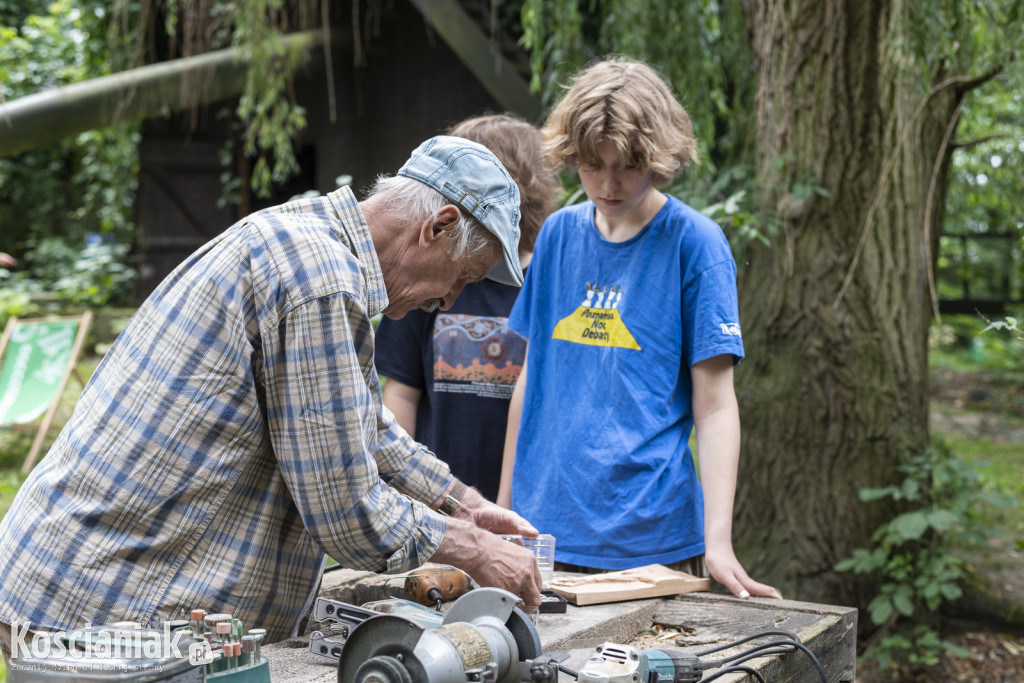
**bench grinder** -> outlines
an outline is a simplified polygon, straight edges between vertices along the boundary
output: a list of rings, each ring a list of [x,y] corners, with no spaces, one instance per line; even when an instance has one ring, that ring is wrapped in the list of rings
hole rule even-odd
[[[480,588],[469,592],[454,602],[439,627],[428,628],[402,617],[385,614],[368,619],[357,626],[346,639],[338,670],[338,683],[446,683],[452,681],[478,681],[482,683],[516,683],[530,679],[531,660],[542,657],[540,638],[530,618],[516,606],[518,598],[510,592],[495,588]]]

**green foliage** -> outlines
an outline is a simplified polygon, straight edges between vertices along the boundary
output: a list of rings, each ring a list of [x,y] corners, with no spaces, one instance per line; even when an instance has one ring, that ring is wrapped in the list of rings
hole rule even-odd
[[[0,0],[0,26],[16,26],[21,24],[28,15],[35,14],[42,14],[46,12],[46,8],[49,4],[51,0]]]
[[[985,490],[993,491],[1011,500],[1024,501],[1024,479],[1020,475],[1020,443],[1013,441],[993,442],[982,438],[950,437],[949,446],[965,461],[978,461],[977,470]],[[992,521],[1016,540],[1014,544],[1018,549],[1024,549],[1024,510],[1019,504],[993,512]],[[994,559],[997,563],[1007,560],[1004,556]],[[1018,428],[1024,427],[1024,422],[1017,420]]]
[[[646,61],[660,70],[690,114],[704,161],[689,182],[690,191],[699,184],[708,184],[722,169],[741,164],[746,152],[749,111],[753,101],[754,71],[745,40],[744,20],[737,4],[708,1],[682,2],[671,0],[603,0],[582,6],[571,0],[526,0],[522,9],[523,45],[530,54],[532,75],[531,86],[547,106],[554,102],[570,74],[595,57],[617,52]]]
[[[12,470],[20,467],[31,442],[31,437],[21,439],[28,442],[24,450],[19,451],[11,448],[0,449],[0,467],[5,469],[10,468],[11,471],[0,471],[0,519],[6,513],[26,476]]]
[[[933,71],[924,82],[930,86],[950,73],[978,77],[996,73],[968,96],[957,128],[947,197],[943,239],[938,265],[940,298],[1005,299],[1024,299],[1024,223],[1018,210],[1019,198],[1024,192],[1024,145],[1020,145],[1024,103],[1020,93],[1024,81],[1018,47],[1024,43],[1024,4],[1017,0],[966,3],[950,0],[940,2],[920,5],[907,25],[909,46],[930,56],[926,63]]]
[[[759,227],[759,222],[746,201],[748,194],[747,189],[741,189],[723,200],[704,207],[701,212],[710,217],[724,227],[727,231],[731,230],[735,236],[735,240],[744,243],[754,240],[760,241],[767,246],[771,243]]]
[[[26,267],[14,273],[0,274],[0,284],[17,296],[12,297],[16,303],[0,310],[0,315],[11,309],[7,315],[24,315],[32,294],[48,294],[53,296],[58,304],[78,307],[83,306],[126,305],[136,272],[125,264],[129,245],[91,241],[82,248],[74,247],[59,238],[46,238],[32,245],[25,259]]]
[[[0,329],[2,331],[11,317],[28,317],[32,312],[32,305],[30,297],[28,293],[19,289],[0,285]],[[0,269],[0,274],[2,274],[2,269]]]
[[[0,203],[0,228],[4,237],[0,249],[23,258],[30,242],[60,234],[68,243],[83,242],[88,233],[102,233],[129,244],[135,231],[130,218],[138,174],[137,153],[138,135],[134,126],[87,132],[52,146],[0,159],[0,183],[6,199]],[[0,25],[0,97],[8,100],[110,73],[105,39],[106,3],[95,0],[59,0],[47,6],[44,14],[26,14],[19,25]]]
[[[921,56],[912,63],[920,64],[919,80],[923,87],[930,87],[950,74],[982,74],[1009,65],[1014,61],[1018,47],[1024,43],[1024,26],[1021,0],[990,0],[970,2],[959,0],[938,0],[928,3],[907,3],[902,13],[895,17],[904,40],[893,45],[894,50]],[[908,62],[895,55],[893,62],[899,64]]]
[[[294,144],[307,124],[305,110],[295,101],[290,75],[303,55],[285,49],[284,34],[309,28],[321,17],[319,3],[314,0],[248,0],[242,3],[188,3],[160,0],[145,0],[138,9],[135,3],[121,3],[117,15],[132,14],[118,24],[121,38],[141,29],[166,32],[170,45],[166,57],[182,56],[231,47],[238,48],[242,54],[241,60],[246,66],[246,78],[235,113],[243,128],[239,133],[244,153],[253,160],[249,182],[254,193],[260,197],[270,197],[274,184],[283,183],[299,171]],[[233,153],[233,140],[222,152],[224,190],[221,204],[239,201],[239,182],[233,166],[233,156],[227,164],[223,156]],[[152,27],[153,17],[163,17],[162,25]],[[133,57],[138,62],[143,56],[137,48]]]
[[[978,315],[956,315],[944,316],[941,323],[935,322],[930,330],[929,343],[930,349],[929,362],[933,367],[957,370],[991,370],[1006,373],[1007,379],[1016,378],[1024,382],[1024,334],[1019,332],[1019,317],[1024,311],[1011,307],[1011,314],[1001,321],[990,321]]]
[[[944,652],[957,657],[966,657],[970,655],[969,650],[941,638],[934,629],[922,624],[911,627],[904,632],[894,633],[885,639],[865,657],[874,661],[884,670],[891,669],[896,662],[903,662],[914,670],[939,665]]]
[[[290,72],[301,55],[288,55],[282,41],[282,34],[269,23],[268,16],[281,6],[280,0],[251,0],[240,5],[231,15],[233,21],[232,42],[244,50],[244,60],[249,66],[244,90],[237,109],[238,116],[246,125],[245,154],[256,159],[252,172],[252,187],[258,196],[269,197],[274,183],[282,183],[300,170],[291,142],[306,125],[305,110],[289,96]]]
[[[940,295],[947,298],[1000,299],[1007,298],[1024,299],[1024,223],[1017,208],[1024,189],[1024,147],[1020,143],[1020,121],[1024,119],[1024,103],[1018,91],[1011,92],[1002,78],[989,82],[968,101],[957,134],[960,143],[953,157],[950,188],[946,202],[946,216],[943,241],[938,264]]]
[[[1009,316],[1004,319],[1005,320],[990,322],[982,331],[982,333],[992,330],[999,330],[1011,332],[1017,335],[1024,335],[1024,332],[1018,326],[1018,322],[1016,318]],[[1018,336],[1018,340],[1024,340],[1024,337]]]
[[[984,487],[977,469],[984,463],[967,463],[958,458],[939,440],[921,454],[901,458],[899,470],[902,480],[892,486],[861,489],[860,498],[864,503],[888,498],[896,502],[902,512],[876,530],[872,537],[872,547],[855,549],[851,556],[836,565],[835,570],[881,576],[880,590],[867,607],[873,624],[896,628],[864,655],[876,660],[883,669],[899,662],[916,666],[936,663],[943,652],[956,653],[951,645],[939,638],[934,628],[938,611],[943,603],[960,599],[967,570],[957,550],[982,547],[999,530],[989,521],[992,511],[1016,505],[1016,501]]]

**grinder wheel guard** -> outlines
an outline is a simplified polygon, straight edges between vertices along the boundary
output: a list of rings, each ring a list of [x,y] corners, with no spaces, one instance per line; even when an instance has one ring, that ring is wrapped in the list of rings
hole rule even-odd
[[[527,615],[515,606],[519,599],[511,593],[497,588],[478,588],[461,597],[452,605],[440,627],[425,628],[403,617],[385,614],[373,617],[358,625],[347,639],[338,669],[338,683],[452,683],[466,681],[466,671],[479,670],[496,683],[519,683],[519,663],[542,655],[539,634]]]

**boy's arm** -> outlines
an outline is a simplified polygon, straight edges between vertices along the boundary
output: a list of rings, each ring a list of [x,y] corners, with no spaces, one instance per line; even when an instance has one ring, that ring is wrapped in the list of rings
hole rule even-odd
[[[397,422],[411,437],[415,438],[416,419],[422,391],[392,378],[388,378],[385,384],[382,397],[384,405],[393,412]]]
[[[501,506],[511,509],[511,496],[512,478],[515,460],[519,429],[526,382],[528,350],[528,343],[524,353],[522,369],[517,379],[510,402],[508,411],[507,426],[499,488],[496,503]]]
[[[693,384],[693,407],[700,472],[705,504],[705,560],[712,577],[740,598],[755,595],[777,598],[782,598],[776,589],[751,579],[736,558],[731,541],[733,507],[739,459],[740,426],[737,402],[733,385],[733,357],[727,354],[713,357],[697,363],[691,369]]]

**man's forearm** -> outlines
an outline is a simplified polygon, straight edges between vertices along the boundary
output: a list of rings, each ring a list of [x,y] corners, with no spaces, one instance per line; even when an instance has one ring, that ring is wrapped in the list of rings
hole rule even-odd
[[[507,590],[520,597],[528,607],[540,604],[541,581],[535,558],[531,552],[522,546],[508,542],[466,520],[449,517],[443,541],[429,561],[453,565],[466,572],[481,586],[492,586]]]

